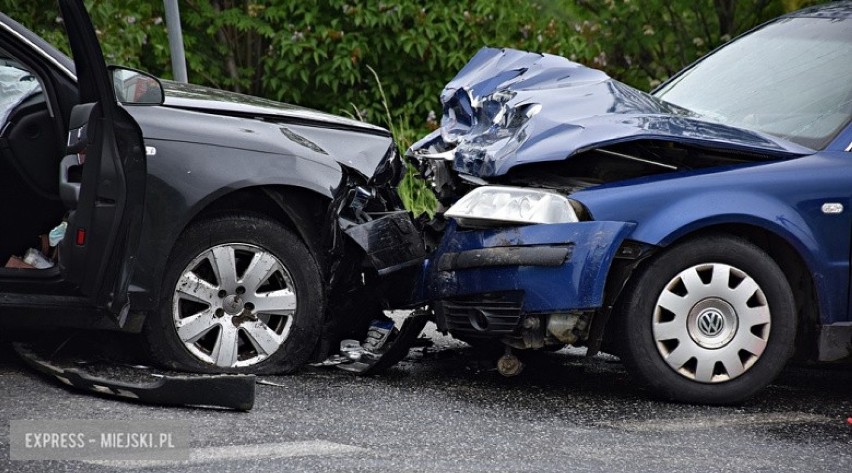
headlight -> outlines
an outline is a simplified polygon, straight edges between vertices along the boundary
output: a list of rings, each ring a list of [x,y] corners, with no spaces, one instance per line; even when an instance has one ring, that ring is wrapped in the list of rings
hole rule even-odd
[[[545,224],[577,222],[579,220],[570,199],[554,191],[540,189],[494,186],[483,186],[475,189],[463,197],[445,212],[445,216],[455,218],[461,226],[474,227],[495,226],[501,224]]]

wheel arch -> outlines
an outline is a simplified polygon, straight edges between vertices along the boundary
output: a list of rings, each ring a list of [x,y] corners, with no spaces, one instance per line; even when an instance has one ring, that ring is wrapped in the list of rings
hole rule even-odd
[[[806,359],[815,359],[817,354],[817,339],[819,330],[821,309],[823,306],[817,284],[813,277],[810,263],[790,241],[782,236],[763,227],[746,223],[714,223],[713,224],[691,230],[666,239],[666,244],[657,248],[646,258],[636,262],[631,270],[627,272],[626,279],[620,282],[608,281],[609,290],[620,290],[614,298],[616,307],[621,302],[630,286],[642,269],[653,261],[654,257],[671,247],[692,240],[712,235],[717,235],[738,237],[751,243],[765,251],[780,268],[793,292],[797,317],[796,357]],[[608,338],[612,335],[608,333],[604,336]]]
[[[318,230],[320,226],[315,224],[317,217],[324,215],[331,199],[308,189],[293,186],[274,185],[248,187],[236,190],[220,196],[203,207],[180,229],[179,234],[197,222],[221,214],[247,212],[269,218],[296,232],[314,255],[318,258],[320,237]]]
[[[126,330],[133,331],[140,331],[146,310],[155,310],[162,296],[160,287],[156,282],[161,280],[175,245],[184,233],[196,223],[212,218],[218,215],[238,213],[258,215],[273,220],[294,231],[307,247],[322,269],[324,263],[321,249],[321,225],[315,223],[324,217],[331,198],[310,189],[295,186],[281,185],[259,185],[240,188],[217,196],[195,207],[184,222],[176,226],[167,241],[160,241],[169,249],[165,251],[149,252],[149,256],[157,257],[147,263],[151,275],[144,278],[150,282],[145,285],[147,291],[143,293],[132,303],[142,317]]]

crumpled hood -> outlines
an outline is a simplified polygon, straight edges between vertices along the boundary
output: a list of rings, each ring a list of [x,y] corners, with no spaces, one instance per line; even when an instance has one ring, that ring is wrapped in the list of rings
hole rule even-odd
[[[371,178],[380,170],[387,170],[388,166],[382,166],[392,157],[389,153],[393,146],[392,134],[380,127],[308,109],[264,99],[210,88],[162,80],[166,95],[164,107],[127,107],[139,124],[146,139],[193,142],[206,145],[301,157],[336,167],[335,162]]]
[[[204,111],[214,113],[266,116],[276,117],[308,123],[324,124],[329,126],[363,131],[375,134],[390,135],[386,129],[367,123],[346,118],[306,108],[257,97],[191,84],[162,80],[165,91],[165,106]]]
[[[454,168],[461,173],[483,177],[497,176],[520,164],[561,160],[586,150],[637,139],[662,139],[713,148],[738,150],[783,158],[812,154],[812,150],[764,133],[723,125],[662,101],[653,96],[612,79],[601,71],[589,68],[555,55],[531,53],[509,49],[482,48],[442,91],[443,114],[440,128],[413,145],[408,152],[413,157],[441,153],[453,160]]]

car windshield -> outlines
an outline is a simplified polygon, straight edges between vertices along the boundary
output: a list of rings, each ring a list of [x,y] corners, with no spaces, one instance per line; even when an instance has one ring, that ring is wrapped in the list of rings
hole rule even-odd
[[[765,132],[814,149],[822,149],[849,123],[852,110],[852,20],[817,18],[786,18],[766,26],[731,43],[698,63],[655,92],[656,97],[724,124]]]

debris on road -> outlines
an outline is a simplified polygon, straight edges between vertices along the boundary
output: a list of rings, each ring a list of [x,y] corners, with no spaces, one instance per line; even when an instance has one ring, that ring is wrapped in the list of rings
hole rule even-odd
[[[126,382],[92,375],[78,368],[61,367],[41,358],[37,353],[24,344],[16,343],[12,345],[18,354],[30,367],[43,374],[53,377],[64,384],[83,391],[145,403],[172,406],[220,407],[244,411],[251,410],[254,404],[255,394],[255,375],[168,375],[145,373],[154,380],[150,382]]]
[[[256,381],[256,384],[260,385],[264,385],[276,387],[287,387],[287,385],[280,383],[273,382],[265,379],[260,379],[259,377]]]
[[[366,341],[362,343],[355,340],[341,340],[340,352],[319,363],[312,365],[318,367],[335,366],[340,369],[362,375],[370,375],[377,374],[386,370],[400,361],[409,353],[409,349],[417,343],[419,336],[429,319],[430,313],[424,309],[414,310],[404,321],[398,331],[392,322],[376,321],[371,325]]]

